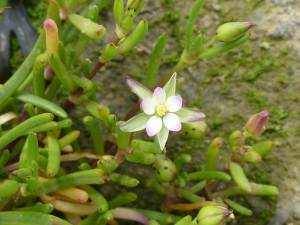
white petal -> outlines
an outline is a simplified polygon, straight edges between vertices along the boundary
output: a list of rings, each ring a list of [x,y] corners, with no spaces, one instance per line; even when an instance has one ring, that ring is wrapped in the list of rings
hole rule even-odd
[[[148,121],[146,125],[146,131],[148,135],[149,136],[151,137],[155,135],[161,130],[162,126],[162,119],[160,117],[156,116],[152,116]]]
[[[177,76],[176,71],[165,85],[163,88],[165,90],[166,94],[166,98],[168,98],[175,95],[176,85],[176,74]]]
[[[168,128],[167,128],[164,126],[162,126],[162,128],[158,134],[157,135],[158,141],[160,145],[161,150],[163,150],[166,144],[166,142],[168,138],[169,132]]]
[[[154,102],[149,98],[145,98],[145,100],[144,98],[142,102],[141,105],[142,103],[142,108],[144,112],[148,115],[151,115],[155,113],[156,106]]]
[[[137,115],[125,122],[120,125],[120,129],[125,132],[134,132],[139,131],[145,128],[147,123],[151,116],[148,115],[144,113],[141,113]]]
[[[155,101],[156,106],[162,103],[166,100],[166,94],[164,90],[165,89],[163,89],[159,87],[158,87],[154,90],[153,95],[152,99],[154,103]]]
[[[163,122],[164,124],[169,130],[174,131],[180,131],[181,129],[181,125],[179,117],[173,113],[167,113],[163,118]]]
[[[152,92],[147,88],[135,80],[128,76],[126,78],[127,83],[132,90],[136,95],[142,99],[146,98],[149,97],[147,98],[152,98]]]
[[[166,100],[165,105],[169,110],[171,112],[176,112],[181,109],[182,105],[182,97],[180,96],[172,96],[170,97]]]
[[[178,111],[174,113],[180,118],[181,123],[192,123],[199,122],[205,119],[205,115],[201,112],[198,110],[194,110],[187,108],[183,107]]]

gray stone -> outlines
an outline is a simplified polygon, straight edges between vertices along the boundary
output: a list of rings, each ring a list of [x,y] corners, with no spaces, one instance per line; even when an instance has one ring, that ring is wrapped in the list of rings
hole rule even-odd
[[[290,214],[291,213],[287,210],[282,208],[278,208],[275,213],[273,217],[271,219],[268,225],[283,225],[288,221]]]
[[[293,218],[297,220],[300,220],[300,203],[298,202],[296,203],[292,203],[293,208],[292,213]]]
[[[300,193],[300,183],[296,184],[293,188],[293,191],[296,193]],[[299,53],[299,61],[300,59],[300,48],[298,49]]]

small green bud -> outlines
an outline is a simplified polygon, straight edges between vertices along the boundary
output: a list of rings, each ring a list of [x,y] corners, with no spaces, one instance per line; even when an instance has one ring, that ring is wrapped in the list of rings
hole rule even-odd
[[[88,170],[92,169],[91,168],[91,166],[87,163],[82,163],[79,165],[79,169],[83,171]]]
[[[154,162],[152,166],[152,169],[158,181],[162,182],[163,183],[172,181],[176,176],[177,174],[177,170],[175,165],[171,160],[167,158],[163,155],[157,155]]]
[[[157,154],[161,154],[162,150],[160,149],[160,145],[157,143],[156,143],[134,139],[131,143],[131,148],[138,149],[144,152],[149,153]]]
[[[226,205],[216,205],[214,206],[206,206],[201,209],[197,215],[198,225],[218,225],[225,224],[225,223],[228,219],[232,219],[234,217],[233,214],[233,210],[229,209]]]
[[[262,133],[265,130],[267,122],[268,122],[269,114],[269,112],[265,110],[261,112],[253,115],[248,121],[245,126],[245,130],[252,135],[258,135]]]
[[[83,33],[89,37],[93,39],[97,39],[103,37],[106,33],[106,29],[105,27],[94,22],[89,19],[86,18],[76,14],[70,14],[69,17],[69,19],[74,26],[76,27]]]
[[[209,129],[205,121],[199,121],[201,122],[193,123],[184,123],[182,124],[182,128],[181,133],[182,131],[183,136],[196,140],[201,140],[205,138],[209,132]]]
[[[226,23],[217,28],[216,33],[216,38],[218,41],[225,42],[230,42],[232,41],[243,34],[253,26],[255,25],[251,22],[229,22],[227,23]]]
[[[155,158],[154,154],[145,152],[141,150],[136,149],[132,149],[126,152],[126,157],[129,162],[139,163],[149,165],[153,163],[155,159]]]

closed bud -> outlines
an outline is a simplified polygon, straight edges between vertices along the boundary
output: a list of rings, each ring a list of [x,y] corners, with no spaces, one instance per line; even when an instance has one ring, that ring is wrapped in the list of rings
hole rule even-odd
[[[216,36],[215,36],[218,41],[225,42],[230,42],[237,38],[243,34],[254,25],[252,22],[229,22],[220,26],[216,31]]]
[[[192,139],[197,140],[201,140],[205,138],[208,134],[209,133],[209,129],[205,121],[199,121],[201,122],[191,123],[186,123],[182,124],[182,128],[181,132],[183,136]]]
[[[135,149],[131,149],[126,152],[126,157],[129,162],[139,163],[149,165],[153,163],[155,159],[155,155],[154,154],[145,152],[141,150]]]
[[[198,225],[222,225],[226,223],[226,222],[234,217],[233,212],[233,210],[228,208],[226,205],[216,205],[214,206],[206,206],[201,209],[197,215]]]
[[[131,143],[131,148],[135,148],[140,150],[144,152],[157,154],[161,154],[162,150],[160,149],[160,145],[157,143],[150,142],[146,141],[142,141],[137,139],[134,139]]]
[[[48,54],[57,53],[58,51],[58,42],[59,44],[58,29],[56,23],[51,19],[46,19],[44,22],[44,27],[46,34],[46,49]]]
[[[268,122],[269,114],[270,113],[266,110],[265,110],[261,112],[253,115],[248,121],[245,126],[245,130],[252,135],[258,135],[262,133],[265,130],[267,122]]]
[[[158,181],[159,181],[163,183],[172,181],[176,176],[177,174],[177,169],[175,165],[171,160],[167,158],[163,155],[157,155],[154,162],[152,166],[152,169]]]

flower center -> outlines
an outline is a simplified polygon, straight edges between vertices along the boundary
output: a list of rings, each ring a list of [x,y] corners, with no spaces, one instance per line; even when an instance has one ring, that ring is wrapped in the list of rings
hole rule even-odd
[[[161,117],[162,116],[164,116],[168,111],[168,107],[167,109],[164,105],[164,103],[161,104],[156,107],[156,111],[157,115]]]

